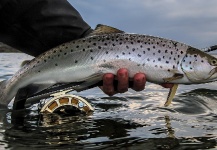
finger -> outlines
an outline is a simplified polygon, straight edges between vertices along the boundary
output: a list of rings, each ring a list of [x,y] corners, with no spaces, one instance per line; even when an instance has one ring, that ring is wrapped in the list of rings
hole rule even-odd
[[[103,84],[102,89],[104,93],[110,96],[114,95],[115,94],[114,89],[113,80],[114,82],[114,75],[110,73],[108,73],[104,75],[103,78]]]
[[[133,88],[132,89],[136,91],[140,91],[144,90],[145,86],[146,80],[145,74],[141,73],[138,73],[134,75],[133,80]]]
[[[128,79],[129,81],[128,76],[128,70],[124,68],[120,69],[119,69],[117,73],[117,78],[118,82],[117,91],[121,93],[123,93],[127,91],[128,91],[129,84]]]
[[[163,87],[166,88],[172,88],[174,84],[170,83],[164,83],[160,85]]]

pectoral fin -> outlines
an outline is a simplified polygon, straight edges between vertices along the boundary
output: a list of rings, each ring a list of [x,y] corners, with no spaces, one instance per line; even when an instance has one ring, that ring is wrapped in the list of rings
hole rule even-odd
[[[163,78],[164,81],[167,82],[173,81],[179,79],[183,77],[184,75],[180,73],[176,73],[171,77],[167,78]]]
[[[171,87],[168,95],[167,100],[164,105],[165,107],[170,105],[174,97],[178,87],[178,84],[174,84],[172,88]]]

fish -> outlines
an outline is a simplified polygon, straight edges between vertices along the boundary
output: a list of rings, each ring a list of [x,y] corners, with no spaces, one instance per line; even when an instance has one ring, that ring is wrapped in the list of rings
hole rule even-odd
[[[8,80],[5,80],[0,83],[0,104],[7,106],[15,96],[18,90],[26,87],[31,90],[32,94],[42,91],[57,84],[78,83],[92,81],[101,81],[104,74],[111,73],[115,75],[120,68],[126,68],[129,73],[129,77],[132,78],[137,73],[143,73],[146,75],[147,81],[156,84],[169,83],[173,83],[174,85],[170,90],[165,106],[168,106],[171,102],[175,94],[179,84],[199,84],[216,81],[217,79],[217,58],[189,45],[172,40],[154,36],[139,34],[125,32],[116,28],[99,24],[92,33],[85,37],[62,44],[45,52],[27,63]]]

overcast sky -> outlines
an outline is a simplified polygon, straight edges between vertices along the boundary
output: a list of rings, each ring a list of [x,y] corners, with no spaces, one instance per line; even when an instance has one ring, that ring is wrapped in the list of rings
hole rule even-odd
[[[127,32],[134,33],[147,34],[171,39],[188,44],[195,47],[201,48],[217,44],[217,0],[69,0],[70,3],[78,10],[85,21],[93,28],[98,24],[104,24],[112,26],[118,28]]]

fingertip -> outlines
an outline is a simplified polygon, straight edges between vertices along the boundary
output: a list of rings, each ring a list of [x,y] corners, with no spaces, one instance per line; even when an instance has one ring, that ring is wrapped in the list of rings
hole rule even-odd
[[[172,88],[174,84],[170,83],[164,83],[160,85],[163,87],[166,88]]]
[[[146,78],[145,74],[141,73],[138,73],[134,75],[133,80],[133,89],[136,91],[141,91],[145,89],[146,79]]]

